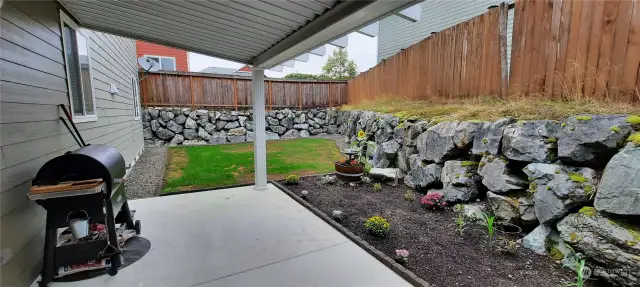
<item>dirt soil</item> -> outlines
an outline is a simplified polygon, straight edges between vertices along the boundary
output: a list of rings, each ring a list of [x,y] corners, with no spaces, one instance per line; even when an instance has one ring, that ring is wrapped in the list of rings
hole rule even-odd
[[[479,225],[468,226],[461,237],[457,232],[454,222],[456,215],[452,209],[440,211],[424,210],[419,203],[421,195],[417,193],[413,202],[404,201],[403,194],[409,189],[402,184],[394,187],[384,185],[381,191],[373,192],[373,183],[354,187],[347,184],[325,185],[320,184],[317,177],[303,177],[298,186],[287,186],[290,190],[297,194],[304,190],[309,191],[308,201],[329,216],[334,209],[342,210],[346,216],[341,224],[393,259],[396,249],[407,249],[410,253],[409,262],[404,266],[434,286],[486,286],[497,287],[530,286],[561,286],[575,279],[574,272],[561,266],[548,257],[538,255],[520,246],[513,255],[495,250],[490,244],[486,234],[486,228]],[[377,215],[382,216],[390,222],[392,230],[388,238],[382,239],[369,235],[363,226],[367,218]],[[510,239],[517,240],[519,236],[511,236]]]

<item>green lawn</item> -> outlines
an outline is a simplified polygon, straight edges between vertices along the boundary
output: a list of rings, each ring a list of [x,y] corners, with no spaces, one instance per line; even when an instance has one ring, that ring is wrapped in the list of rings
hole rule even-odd
[[[254,170],[253,143],[241,143],[239,144],[196,146],[173,147],[169,148],[162,193],[184,190],[215,187],[254,182]],[[334,170],[333,162],[342,158],[334,140],[305,138],[307,139],[267,141],[267,166],[269,179],[280,179],[290,174],[305,175],[328,173]]]

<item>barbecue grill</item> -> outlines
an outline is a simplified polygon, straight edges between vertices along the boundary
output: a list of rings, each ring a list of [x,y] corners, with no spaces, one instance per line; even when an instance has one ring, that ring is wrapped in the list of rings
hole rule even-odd
[[[30,193],[29,197],[47,210],[46,229],[41,286],[48,286],[59,267],[77,264],[82,264],[92,260],[110,259],[111,265],[108,271],[109,275],[116,275],[120,264],[120,250],[117,239],[116,230],[116,224],[126,224],[127,229],[134,229],[140,234],[140,221],[134,222],[124,191],[123,178],[125,174],[125,162],[123,157],[116,149],[103,145],[95,144],[85,146],[52,159],[42,166],[33,180],[33,187]],[[81,211],[86,212],[90,223],[106,224],[107,239],[81,240],[73,244],[57,246],[57,229],[67,226],[69,215]],[[37,192],[48,188],[50,192]],[[93,182],[92,186],[86,182]]]

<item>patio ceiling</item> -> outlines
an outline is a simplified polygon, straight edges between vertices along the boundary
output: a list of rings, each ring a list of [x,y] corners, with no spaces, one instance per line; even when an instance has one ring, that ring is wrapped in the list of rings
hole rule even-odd
[[[156,0],[133,1],[58,0],[63,4],[82,26],[101,31],[183,49],[207,55],[243,63],[249,63],[262,68],[271,68],[378,20],[391,13],[397,12],[421,1],[413,0],[351,0],[347,1],[329,0],[210,0],[206,1],[198,0],[178,1]]]

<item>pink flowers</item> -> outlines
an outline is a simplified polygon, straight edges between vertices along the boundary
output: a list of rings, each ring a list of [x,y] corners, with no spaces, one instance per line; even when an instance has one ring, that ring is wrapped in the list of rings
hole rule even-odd
[[[421,205],[426,208],[433,209],[440,209],[446,207],[447,205],[446,201],[443,198],[443,194],[442,194],[438,192],[430,192],[425,195],[421,200]]]
[[[395,250],[396,254],[395,260],[400,263],[407,263],[409,255],[409,253],[407,250],[401,249],[399,250]]]

